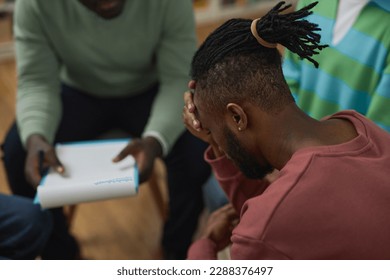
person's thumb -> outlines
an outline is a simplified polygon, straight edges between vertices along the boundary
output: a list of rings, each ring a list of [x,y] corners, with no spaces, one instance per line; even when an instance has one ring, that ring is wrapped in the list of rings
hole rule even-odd
[[[61,174],[65,173],[65,169],[63,165],[58,158],[56,154],[54,149],[50,149],[52,150],[47,151],[45,155],[45,159],[48,165],[52,168],[57,172]]]

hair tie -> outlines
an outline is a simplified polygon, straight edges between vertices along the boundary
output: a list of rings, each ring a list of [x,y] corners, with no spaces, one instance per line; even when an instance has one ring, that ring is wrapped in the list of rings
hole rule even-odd
[[[260,18],[256,18],[258,19],[253,20],[251,24],[251,32],[252,34],[261,45],[268,48],[276,48],[277,44],[275,43],[271,43],[266,41],[260,37],[257,31],[256,25]]]

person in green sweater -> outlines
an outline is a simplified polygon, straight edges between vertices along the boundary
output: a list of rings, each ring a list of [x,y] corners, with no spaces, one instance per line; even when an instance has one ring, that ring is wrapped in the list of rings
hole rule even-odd
[[[191,59],[196,49],[195,21],[191,1],[173,0],[59,0],[55,1],[39,0],[17,0],[15,8],[14,29],[15,37],[18,84],[16,110],[16,122],[11,128],[4,142],[4,161],[10,187],[15,194],[32,197],[41,178],[38,168],[38,151],[44,151],[44,165],[53,167],[59,172],[65,171],[53,148],[55,143],[95,139],[105,132],[118,128],[130,134],[132,138],[127,147],[117,155],[113,155],[114,161],[119,161],[129,155],[133,155],[139,166],[141,183],[147,180],[152,171],[154,162],[157,158],[163,158],[167,167],[169,194],[169,217],[165,224],[162,242],[165,258],[184,259],[197,225],[198,217],[203,207],[201,187],[210,175],[210,169],[202,158],[206,145],[186,131],[181,120],[182,94],[187,87]],[[71,259],[80,254],[76,240],[68,231],[62,209],[55,209],[53,237],[41,257],[49,259]]]

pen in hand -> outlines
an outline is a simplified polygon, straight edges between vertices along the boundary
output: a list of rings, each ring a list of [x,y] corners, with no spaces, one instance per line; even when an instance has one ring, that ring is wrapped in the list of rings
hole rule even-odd
[[[50,167],[60,174],[64,175],[65,170],[63,166],[59,160],[58,159],[55,153],[51,150],[50,150],[46,152],[42,150],[39,150],[38,155],[38,164],[39,172],[41,177],[45,175],[47,171],[48,167]],[[45,161],[48,166],[45,167]]]

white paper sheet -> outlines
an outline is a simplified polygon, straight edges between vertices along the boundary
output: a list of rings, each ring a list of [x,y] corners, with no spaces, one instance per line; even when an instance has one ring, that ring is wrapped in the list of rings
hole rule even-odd
[[[68,144],[57,145],[56,150],[59,158],[66,170],[63,176],[52,170],[49,170],[48,174],[43,178],[37,190],[37,198],[43,209],[94,201],[117,198],[127,196],[135,195],[138,190],[138,171],[133,157],[127,157],[119,163],[113,163],[112,160],[125,146],[129,142],[126,140],[104,140],[98,141],[77,142]]]

